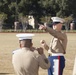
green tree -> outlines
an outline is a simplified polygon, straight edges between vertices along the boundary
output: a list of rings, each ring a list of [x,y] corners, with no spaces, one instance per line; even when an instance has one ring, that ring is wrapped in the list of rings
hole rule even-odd
[[[69,15],[73,14],[73,17],[76,17],[76,0],[68,0],[68,5],[69,5],[68,9],[68,13]]]
[[[7,14],[7,19],[4,21],[7,23],[11,23],[11,25],[7,25],[10,27],[12,27],[12,24],[13,22],[19,18],[20,18],[20,16],[34,15],[32,16],[36,17],[34,18],[38,20],[43,17],[46,18],[44,17],[54,16],[67,17],[71,15],[72,13],[74,18],[76,15],[76,8],[75,10],[76,6],[76,0],[0,0],[0,13],[4,13]]]

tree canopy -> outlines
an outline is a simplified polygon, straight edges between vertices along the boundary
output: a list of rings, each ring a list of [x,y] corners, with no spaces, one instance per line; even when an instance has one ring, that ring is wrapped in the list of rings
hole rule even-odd
[[[54,16],[67,17],[71,15],[73,15],[74,18],[76,15],[76,8],[75,10],[76,6],[76,0],[0,0],[0,15],[2,13],[7,14],[7,18],[5,22],[11,22],[9,23],[13,22],[13,21],[18,19],[19,15],[23,14],[22,15],[22,16],[31,15],[32,15],[37,18],[39,18],[45,16]]]

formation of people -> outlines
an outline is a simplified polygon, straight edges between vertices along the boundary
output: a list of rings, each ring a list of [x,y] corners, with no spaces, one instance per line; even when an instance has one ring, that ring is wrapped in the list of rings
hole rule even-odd
[[[48,35],[52,35],[54,37],[51,40],[51,42],[49,37],[50,44],[50,46],[47,45],[47,41],[46,40],[42,40],[40,41],[41,47],[37,48],[33,46],[33,42],[32,42],[34,34],[25,33],[23,34],[19,34],[15,35],[19,38],[19,44],[20,48],[14,51],[13,52],[12,59],[12,63],[15,71],[17,75],[38,75],[39,67],[44,68],[42,69],[47,69],[48,71],[48,75],[63,75],[63,71],[65,67],[65,59],[64,54],[66,54],[67,41],[67,37],[66,33],[61,31],[63,23],[64,23],[64,19],[57,17],[53,17],[51,18],[53,22],[52,23],[53,28],[48,27],[48,26],[45,22],[45,25],[40,25],[39,28],[40,30],[44,30],[50,34]],[[44,53],[44,47],[46,51],[47,49],[48,55],[48,59]]]

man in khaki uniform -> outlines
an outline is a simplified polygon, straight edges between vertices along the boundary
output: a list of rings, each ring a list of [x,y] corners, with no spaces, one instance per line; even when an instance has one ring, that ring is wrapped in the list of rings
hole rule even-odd
[[[63,70],[65,66],[65,60],[64,55],[66,52],[67,41],[67,37],[65,33],[61,31],[62,25],[64,21],[62,18],[57,17],[53,17],[51,18],[53,22],[52,25],[53,25],[53,29],[49,27],[46,25],[40,25],[39,29],[44,30],[48,32],[49,32],[49,35],[50,33],[53,37],[53,39],[51,41],[50,46],[47,45],[45,41],[46,40],[41,40],[41,43],[43,47],[47,50],[48,50],[49,57],[48,57],[51,63],[51,66],[48,70],[48,75],[62,75],[63,74]]]
[[[40,67],[44,69],[48,69],[50,67],[50,63],[46,57],[43,51],[43,48],[39,47],[41,48],[38,48],[32,47],[32,36],[34,36],[34,34],[18,34],[15,36],[19,37],[20,49],[19,49],[15,51],[13,51],[12,62],[12,63],[14,67],[14,69],[17,75],[38,75],[39,66]],[[38,51],[38,53],[36,52],[34,51]]]

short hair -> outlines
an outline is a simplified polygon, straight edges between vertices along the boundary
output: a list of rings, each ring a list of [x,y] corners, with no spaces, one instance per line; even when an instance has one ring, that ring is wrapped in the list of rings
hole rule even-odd
[[[32,39],[22,39],[24,40],[19,40],[20,44],[24,47],[26,47],[30,48],[32,45]]]

